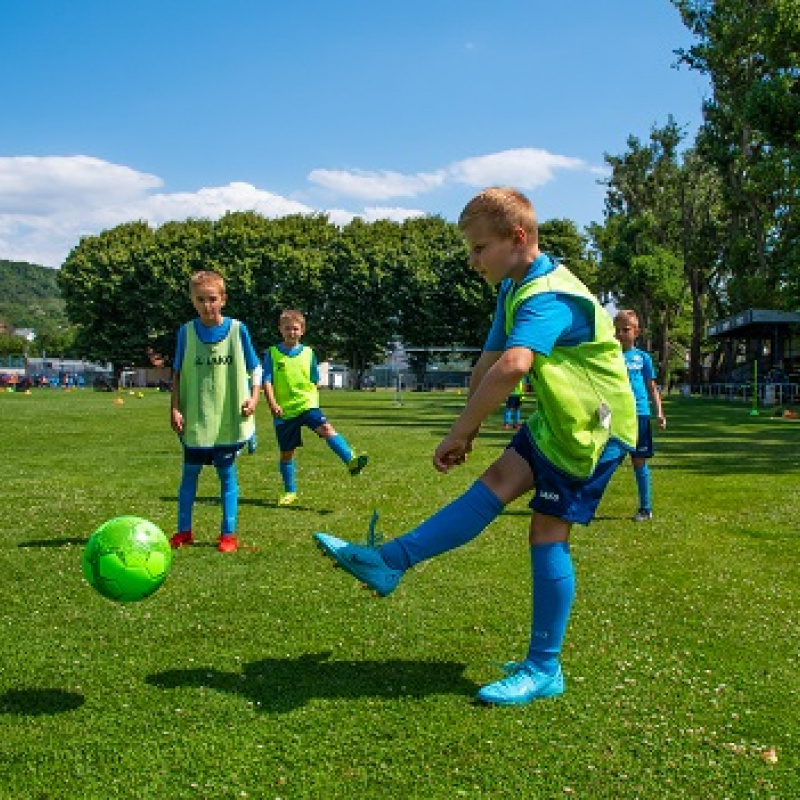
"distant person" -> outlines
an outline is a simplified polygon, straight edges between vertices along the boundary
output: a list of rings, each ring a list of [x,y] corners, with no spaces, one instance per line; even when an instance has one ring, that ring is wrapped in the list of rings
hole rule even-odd
[[[193,543],[192,519],[199,477],[204,465],[214,465],[219,478],[222,512],[218,551],[235,552],[238,546],[236,531],[238,505],[238,486],[235,461],[238,453],[255,435],[254,413],[259,399],[261,367],[246,326],[238,320],[222,316],[222,310],[227,299],[223,278],[214,271],[199,271],[190,278],[190,297],[199,317],[181,326],[178,333],[171,398],[171,425],[183,444],[183,471],[178,496],[178,532],[170,538],[171,547],[176,548]]]
[[[533,610],[528,647],[522,659],[506,663],[506,676],[481,688],[476,697],[482,702],[503,705],[523,704],[565,692],[560,656],[575,591],[575,576],[568,542],[574,522],[588,526],[610,478],[636,441],[636,415],[623,359],[610,318],[588,289],[568,270],[539,250],[537,216],[528,198],[510,187],[494,187],[479,193],[463,209],[458,223],[469,245],[469,264],[491,287],[500,284],[494,320],[481,355],[471,374],[467,404],[433,454],[433,467],[444,474],[467,459],[481,425],[527,374],[537,398],[537,408],[504,451],[466,492],[411,531],[379,547],[356,545],[321,532],[314,535],[319,547],[341,567],[381,596],[390,594],[410,567],[467,543],[482,532],[511,502],[534,489],[529,532]]]
[[[514,429],[519,429],[521,426],[521,408],[526,386],[526,380],[524,377],[512,390],[506,399],[504,414],[504,419],[503,428],[507,430]]]
[[[615,335],[621,344],[631,386],[635,398],[638,424],[638,437],[635,451],[631,455],[631,459],[638,491],[639,505],[633,520],[639,522],[653,520],[653,506],[652,478],[647,462],[655,454],[651,426],[651,404],[655,411],[660,429],[666,429],[666,419],[663,412],[660,394],[656,384],[656,373],[650,354],[634,346],[640,331],[638,315],[632,310],[621,310],[614,316]]]
[[[263,390],[271,411],[280,452],[279,468],[285,491],[278,500],[278,506],[289,506],[297,500],[297,469],[295,450],[302,445],[302,427],[308,428],[321,438],[345,465],[352,476],[359,474],[369,462],[366,454],[355,454],[344,437],[335,430],[320,408],[318,387],[319,378],[317,359],[312,349],[300,343],[306,328],[305,317],[299,310],[286,309],[279,317],[279,329],[282,339],[280,343],[269,348],[263,359]]]

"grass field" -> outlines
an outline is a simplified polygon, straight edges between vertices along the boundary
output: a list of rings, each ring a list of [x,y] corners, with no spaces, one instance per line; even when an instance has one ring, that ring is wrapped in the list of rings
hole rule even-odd
[[[746,407],[684,398],[667,398],[668,431],[659,434],[653,468],[657,519],[634,525],[635,484],[628,464],[615,475],[593,525],[573,532],[577,595],[563,656],[568,688],[566,695],[518,709],[482,708],[471,699],[480,685],[499,676],[495,663],[525,654],[530,598],[526,500],[513,504],[475,543],[411,571],[391,598],[375,599],[321,557],[310,540],[314,530],[362,538],[374,508],[381,512],[378,528],[390,537],[408,528],[467,487],[508,441],[495,419],[466,467],[441,477],[430,468],[430,454],[464,399],[454,394],[408,394],[399,407],[390,393],[323,393],[323,407],[338,430],[373,458],[365,473],[352,479],[326,447],[312,436],[299,454],[299,504],[278,510],[277,454],[265,403],[259,406],[260,450],[239,460],[241,551],[223,556],[214,547],[219,521],[216,474],[203,471],[194,527],[199,544],[176,552],[170,576],[160,592],[140,604],[117,605],[101,598],[82,579],[79,559],[88,536],[103,520],[122,514],[144,515],[172,534],[181,455],[169,427],[167,394],[119,395],[41,390],[30,395],[0,394],[3,458],[0,486],[0,797],[21,800],[70,799],[289,798],[795,798],[800,796],[800,709],[799,422],[750,416]]]

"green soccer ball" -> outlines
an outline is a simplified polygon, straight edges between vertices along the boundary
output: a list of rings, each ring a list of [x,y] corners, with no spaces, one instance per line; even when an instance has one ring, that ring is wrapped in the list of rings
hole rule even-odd
[[[83,552],[82,561],[83,574],[88,583],[104,597],[119,602],[140,601],[156,592],[166,579],[172,560],[172,552],[167,538],[160,528],[148,520],[133,516],[121,516],[109,520],[99,527],[90,537]]]

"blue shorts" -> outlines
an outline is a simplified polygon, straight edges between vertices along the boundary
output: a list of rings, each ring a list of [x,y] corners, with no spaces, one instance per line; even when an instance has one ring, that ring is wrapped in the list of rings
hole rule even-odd
[[[637,444],[635,449],[631,454],[633,458],[651,458],[654,454],[654,448],[651,425],[651,419],[649,415],[640,415],[637,417],[638,423],[638,429]]]
[[[184,463],[194,465],[213,465],[216,467],[226,467],[233,463],[244,444],[238,444],[234,445],[223,445],[207,448],[188,447],[184,446]]]
[[[321,409],[315,408],[306,411],[295,417],[287,419],[278,417],[273,420],[280,451],[287,452],[302,446],[301,432],[303,427],[315,430],[328,421]]]
[[[527,461],[533,473],[535,484],[533,497],[529,505],[534,511],[556,517],[570,522],[588,525],[591,521],[612,475],[628,453],[617,447],[612,457],[601,460],[589,478],[581,479],[570,476],[554,467],[541,453],[531,440],[527,426],[523,426],[514,436],[509,446]]]

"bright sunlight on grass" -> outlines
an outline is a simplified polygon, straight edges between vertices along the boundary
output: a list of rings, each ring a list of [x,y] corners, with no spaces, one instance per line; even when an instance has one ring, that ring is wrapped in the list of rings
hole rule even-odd
[[[388,537],[404,531],[467,487],[509,441],[498,420],[487,426],[468,465],[445,477],[433,472],[429,457],[464,398],[452,393],[407,394],[399,407],[392,393],[325,392],[321,404],[338,430],[372,458],[363,475],[353,478],[323,444],[309,435],[299,457],[299,501],[279,510],[278,456],[265,403],[258,406],[259,450],[239,459],[241,551],[222,555],[214,548],[219,522],[217,477],[209,467],[201,477],[193,547],[176,551],[170,575],[158,594],[138,604],[114,604],[90,589],[81,576],[81,554],[87,538],[105,519],[122,514],[143,516],[173,534],[181,455],[168,423],[168,396],[43,391],[0,395],[3,457],[0,547],[0,797],[18,800],[233,798],[437,798],[792,798],[800,796],[798,491],[800,422],[749,415],[746,407],[685,398],[667,398],[668,431],[656,434],[654,522],[635,525],[636,488],[629,464],[616,474],[593,525],[573,532],[578,591],[563,657],[567,694],[522,708],[483,708],[472,701],[479,685],[498,676],[496,664],[525,654],[530,603],[526,500],[513,504],[476,542],[410,572],[390,598],[375,599],[319,556],[310,536],[318,530],[353,539],[365,537],[371,513],[379,510],[378,529]]]

